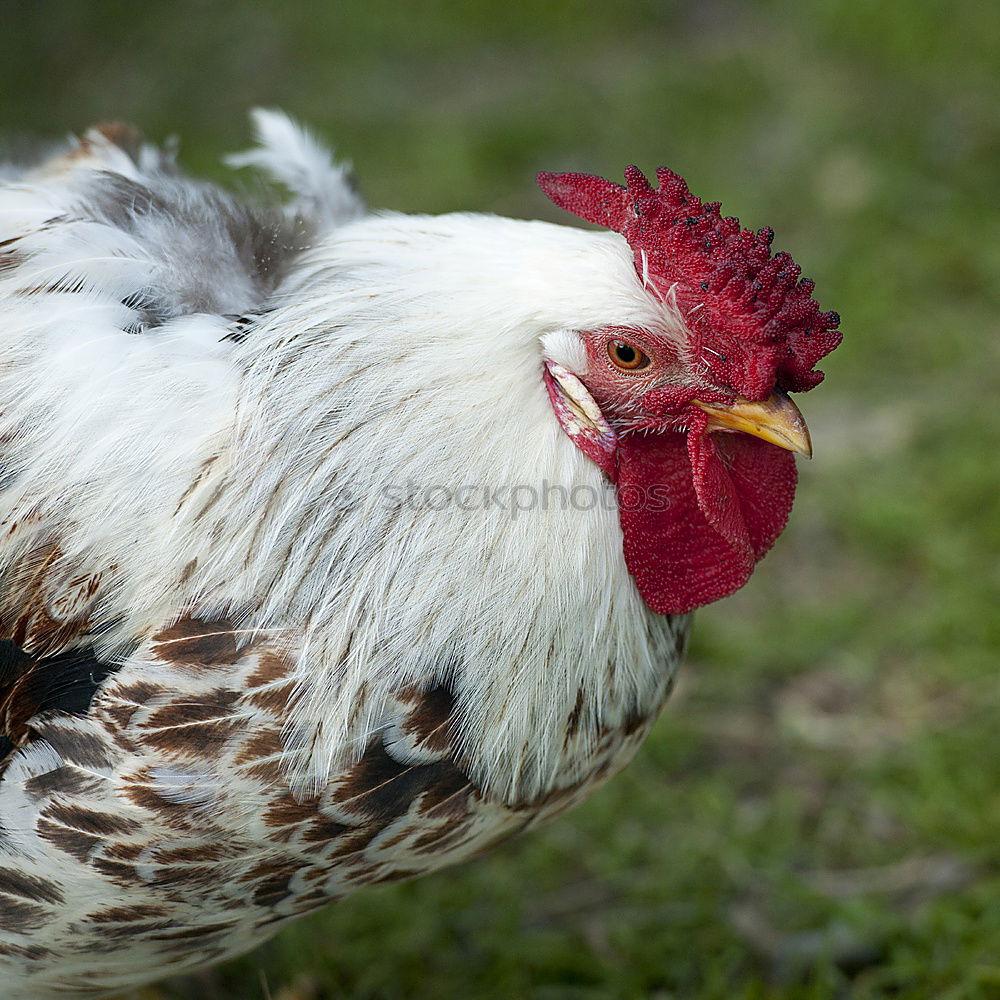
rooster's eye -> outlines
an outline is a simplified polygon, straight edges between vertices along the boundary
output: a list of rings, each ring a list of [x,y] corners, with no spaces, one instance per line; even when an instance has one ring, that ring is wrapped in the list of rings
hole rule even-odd
[[[607,348],[609,357],[614,366],[623,372],[634,373],[639,372],[647,368],[651,363],[650,359],[643,351],[631,344],[620,340],[613,340],[608,342]]]

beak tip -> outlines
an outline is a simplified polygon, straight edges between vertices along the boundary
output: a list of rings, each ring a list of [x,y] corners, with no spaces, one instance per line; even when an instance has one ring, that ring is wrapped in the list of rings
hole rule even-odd
[[[739,397],[731,404],[708,404],[694,399],[694,404],[709,414],[709,430],[739,431],[762,439],[791,452],[812,459],[813,449],[808,428],[799,410],[788,394],[778,389],[767,400],[754,402]]]

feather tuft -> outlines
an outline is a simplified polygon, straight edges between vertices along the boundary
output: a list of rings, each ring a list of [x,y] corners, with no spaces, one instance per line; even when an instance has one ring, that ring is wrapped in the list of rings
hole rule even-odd
[[[260,170],[288,189],[293,196],[289,208],[292,213],[309,220],[321,233],[362,216],[365,210],[363,202],[357,194],[349,164],[335,162],[330,151],[319,142],[310,131],[280,111],[257,108],[251,114],[258,147],[225,158],[228,165],[237,168],[251,167]]]

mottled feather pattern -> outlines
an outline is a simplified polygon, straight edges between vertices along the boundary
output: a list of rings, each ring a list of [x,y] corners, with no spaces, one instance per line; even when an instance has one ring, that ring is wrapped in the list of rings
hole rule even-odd
[[[159,633],[102,685],[85,715],[48,712],[32,720],[32,740],[8,766],[0,799],[6,817],[31,819],[0,834],[0,952],[30,975],[43,947],[34,932],[45,928],[44,940],[63,942],[59,966],[33,976],[30,997],[94,984],[95,993],[127,986],[152,965],[179,971],[243,952],[270,935],[284,922],[368,884],[411,878],[475,855],[512,834],[567,809],[627,762],[645,734],[652,717],[605,735],[588,760],[587,778],[533,801],[506,804],[486,796],[465,771],[452,737],[454,697],[446,688],[401,691],[356,761],[314,795],[293,794],[282,763],[288,750],[283,734],[295,694],[291,659],[263,638],[242,642],[230,623],[187,619]],[[69,863],[75,870],[71,881],[57,875]]]
[[[689,621],[649,614],[628,575],[607,483],[560,432],[541,382],[541,337],[621,321],[672,328],[677,320],[636,287],[628,247],[617,235],[475,216],[365,216],[343,169],[293,124],[266,115],[257,122],[265,147],[240,162],[266,170],[290,192],[288,203],[260,209],[178,174],[171,158],[122,127],[104,127],[0,191],[0,308],[4,317],[0,393],[0,832],[0,965],[13,998],[105,994],[247,951],[290,919],[367,884],[408,878],[466,858],[577,803],[631,758],[667,696]],[[584,509],[553,502],[517,512],[499,501],[434,508],[398,492],[460,487],[585,489],[595,502]]]

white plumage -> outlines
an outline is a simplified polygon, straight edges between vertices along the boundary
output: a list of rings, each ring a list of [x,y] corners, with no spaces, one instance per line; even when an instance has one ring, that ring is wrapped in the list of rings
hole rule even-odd
[[[633,282],[627,246],[619,236],[474,215],[364,217],[342,170],[285,118],[258,113],[262,149],[234,160],[270,171],[293,192],[282,212],[248,211],[218,190],[177,177],[170,163],[144,148],[135,161],[97,130],[67,154],[0,191],[0,242],[11,259],[0,278],[4,352],[0,383],[5,476],[0,501],[7,600],[15,603],[40,552],[58,551],[37,584],[44,613],[21,639],[32,653],[91,645],[119,684],[132,672],[158,677],[149,639],[179,617],[234,621],[239,634],[287,655],[299,696],[284,726],[287,778],[299,795],[320,788],[365,751],[373,732],[392,730],[398,691],[447,684],[455,697],[452,739],[473,783],[499,803],[526,803],[585,781],[600,735],[629,717],[651,715],[664,698],[676,652],[678,623],[647,612],[623,565],[613,497],[599,471],[571,446],[554,419],[540,378],[541,336],[611,322],[658,323],[660,310]],[[29,740],[0,784],[0,816],[22,816],[0,840],[0,859],[82,888],[75,899],[154,897],[155,874],[127,893],[40,836],[22,789],[29,776],[66,765],[60,755]],[[198,765],[171,799],[221,807],[229,777]],[[110,784],[89,806],[121,813],[119,783],[139,769],[132,758],[105,769]],[[55,950],[76,947],[64,919],[30,937]],[[531,494],[577,488],[584,510],[556,502],[524,509]],[[107,985],[156,974],[146,953]],[[64,983],[73,965],[64,956],[34,981]],[[566,743],[564,723],[584,691],[578,734]],[[49,620],[82,624],[55,642]],[[76,976],[108,965],[81,961]]]
[[[276,112],[255,113],[259,147],[229,162],[263,171],[289,191],[286,203],[259,209],[177,173],[171,158],[120,127],[104,127],[0,189],[0,629],[0,916],[0,966],[16,997],[102,993],[243,952],[293,917],[364,884],[418,874],[463,858],[578,801],[629,759],[664,701],[687,634],[688,616],[649,611],[625,561],[615,488],[585,445],[598,408],[589,332],[632,330],[708,378],[674,287],[659,295],[622,235],[476,215],[366,215],[344,169],[304,131]],[[605,439],[639,426],[632,381],[602,402]],[[670,372],[655,377],[659,391],[684,381]]]

